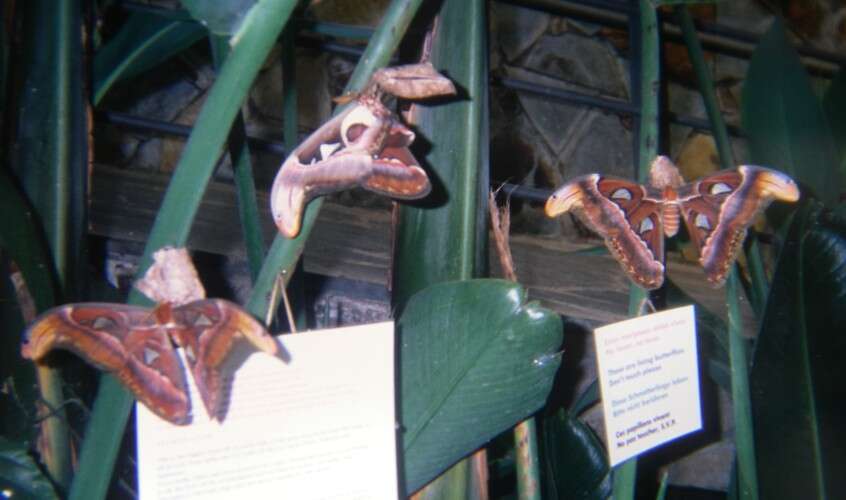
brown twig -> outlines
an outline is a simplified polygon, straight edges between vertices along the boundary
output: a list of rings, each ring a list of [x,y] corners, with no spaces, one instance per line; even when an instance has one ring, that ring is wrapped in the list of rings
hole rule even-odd
[[[526,500],[540,498],[540,486],[537,451],[537,445],[536,428],[534,418],[529,418],[514,426],[514,437],[517,461],[518,498]],[[517,277],[510,247],[509,237],[510,231],[510,208],[507,200],[503,207],[498,206],[496,200],[496,192],[490,191],[488,199],[488,204],[494,241],[503,275],[510,281],[517,282]]]
[[[489,194],[488,203],[494,240],[503,274],[508,281],[518,282],[517,277],[510,247],[509,235],[510,227],[510,208],[508,200],[502,208],[497,205],[496,198],[496,192],[492,191]]]

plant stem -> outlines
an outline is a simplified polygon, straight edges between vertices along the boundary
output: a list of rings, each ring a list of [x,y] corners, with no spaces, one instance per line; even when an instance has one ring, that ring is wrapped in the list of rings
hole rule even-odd
[[[239,109],[229,134],[228,145],[230,159],[233,171],[237,194],[237,203],[242,229],[251,280],[255,281],[260,270],[265,250],[257,202],[257,198],[249,147],[246,138],[246,129],[242,113]],[[229,43],[232,37],[214,34],[210,34],[209,39],[215,66],[218,71],[229,54]]]
[[[254,5],[246,16],[238,39],[211,89],[175,171],[150,234],[137,274],[141,277],[151,263],[153,252],[166,245],[184,246],[204,191],[223,148],[231,125],[256,75],[296,4],[296,0],[265,0]],[[71,488],[69,499],[87,499],[105,498],[115,460],[133,401],[131,394],[111,375],[103,375],[80,455],[80,468]],[[132,304],[149,304],[148,300],[136,291],[129,296]]]
[[[736,267],[732,267],[726,283],[726,292],[728,301],[729,359],[731,370],[731,388],[734,414],[735,430],[735,442],[737,457],[738,488],[742,499],[758,499],[758,490],[755,453],[748,373],[748,359],[746,349],[746,341],[742,336],[742,319],[737,298],[739,288]]]
[[[648,169],[658,152],[658,143],[660,135],[660,103],[659,99],[660,85],[660,41],[657,14],[651,0],[639,0],[638,31],[640,38],[640,62],[641,66],[639,95],[641,106],[641,117],[639,127],[639,134],[637,177],[641,183],[645,183],[648,175]],[[613,468],[613,484],[614,498],[619,500],[633,498],[635,490],[637,459],[634,457]],[[629,316],[638,316],[642,305],[648,297],[645,290],[631,284],[629,299]]]
[[[720,159],[721,167],[725,169],[733,168],[736,164],[729,135],[718,102],[715,91],[715,87],[700,44],[692,18],[686,5],[676,5],[675,11],[689,55],[689,59],[696,75],[700,91],[711,125],[714,139]],[[750,269],[751,283],[750,295],[752,299],[752,304],[758,314],[762,314],[768,292],[768,286],[757,239],[752,241],[747,254]]]
[[[742,336],[742,321],[739,306],[739,290],[736,266],[732,266],[726,285],[726,300],[728,305],[729,335],[729,351],[731,370],[731,385],[735,424],[735,442],[737,453],[737,464],[738,484],[742,498],[757,498],[758,494],[753,431],[745,341]],[[729,138],[717,101],[714,88],[690,14],[686,6],[680,5],[674,8],[679,21],[709,117],[723,168],[731,168],[735,164]],[[756,298],[756,309],[763,310],[768,288],[765,279],[758,244],[753,244],[747,254],[752,274],[752,296]]]

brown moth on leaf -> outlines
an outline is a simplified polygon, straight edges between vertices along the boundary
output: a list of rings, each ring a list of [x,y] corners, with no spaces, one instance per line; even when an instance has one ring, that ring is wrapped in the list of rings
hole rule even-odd
[[[429,63],[424,63],[383,69],[376,72],[362,92],[351,96],[342,96],[341,101],[354,101],[348,108],[315,131],[291,153],[282,165],[274,181],[271,192],[271,208],[274,220],[281,233],[290,239],[299,235],[304,210],[309,201],[318,196],[355,187],[359,187],[397,199],[417,199],[426,196],[431,188],[428,177],[408,149],[416,136],[381,102],[385,93],[408,99],[419,99],[456,93],[452,82],[438,73]]]
[[[722,285],[741,248],[748,229],[758,215],[774,200],[794,202],[800,198],[799,188],[792,179],[780,172],[756,166],[744,165],[736,169],[717,172],[697,181],[685,185],[677,169],[668,158],[659,155],[651,166],[649,187],[629,181],[592,174],[574,179],[554,192],[545,205],[546,215],[552,218],[571,210],[589,228],[603,237],[610,252],[636,284],[646,289],[660,288],[664,279],[664,238],[673,236],[678,232],[680,219],[684,222],[691,239],[699,251],[700,259],[708,281],[717,286]]]
[[[173,342],[184,349],[187,361],[205,408],[212,419],[221,420],[222,386],[221,368],[236,344],[246,342],[269,355],[276,355],[280,348],[263,326],[239,306],[226,300],[200,298],[181,303],[177,300],[185,291],[185,287],[160,276],[190,276],[183,259],[172,260],[163,253],[172,249],[165,249],[157,253],[156,262],[141,281],[152,281],[160,285],[157,293],[169,301],[161,302],[154,308],[108,303],[83,303],[63,305],[46,311],[34,320],[24,335],[25,342],[21,349],[22,356],[37,362],[43,361],[51,350],[60,349],[71,351],[99,369],[113,373],[139,400],[158,416],[180,426],[190,422],[190,404],[186,379]],[[192,294],[197,292],[197,283],[191,283]],[[193,270],[189,259],[186,264]]]

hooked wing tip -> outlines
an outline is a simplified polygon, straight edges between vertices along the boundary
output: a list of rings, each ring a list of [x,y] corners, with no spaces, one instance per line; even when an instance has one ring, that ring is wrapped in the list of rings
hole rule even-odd
[[[583,198],[583,190],[578,184],[571,182],[556,190],[548,199],[545,205],[545,213],[548,217],[553,218],[574,208],[582,206]]]
[[[760,187],[762,196],[770,197],[780,201],[791,202],[796,202],[800,197],[800,191],[795,181],[787,175],[777,171],[766,169],[761,169],[758,173],[756,180]]]

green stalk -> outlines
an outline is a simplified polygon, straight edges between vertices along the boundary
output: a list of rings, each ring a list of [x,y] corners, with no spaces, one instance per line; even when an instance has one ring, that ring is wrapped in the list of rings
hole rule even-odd
[[[675,14],[680,25],[691,63],[695,72],[703,100],[711,125],[714,138],[723,168],[730,168],[735,165],[731,144],[727,128],[724,123],[714,90],[714,84],[701,47],[692,18],[686,5],[676,5]]]
[[[737,460],[738,490],[742,499],[750,499],[754,500],[758,498],[758,490],[755,451],[748,374],[748,359],[746,349],[746,342],[742,335],[742,318],[737,298],[739,289],[736,267],[732,267],[726,283],[726,291],[728,302],[729,357],[730,361],[732,387],[731,385],[735,428],[735,441]]]
[[[282,48],[281,52],[282,72],[282,91],[283,138],[286,151],[290,153],[297,146],[299,130],[298,125],[298,96],[296,78],[296,56],[295,41],[300,23],[290,23],[282,33]],[[308,328],[304,274],[301,261],[294,274],[293,281],[289,281],[287,289],[294,317],[288,319],[295,324],[297,330],[304,330]]]
[[[640,133],[639,137],[637,178],[641,184],[646,184],[648,179],[650,165],[658,154],[658,146],[660,134],[660,111],[659,92],[661,84],[660,63],[660,49],[659,26],[656,12],[651,0],[639,0],[640,8],[639,19],[640,23],[641,49],[640,57],[641,63],[640,94],[641,102]]]
[[[656,500],[664,500],[666,496],[666,492],[668,484],[668,473],[665,471],[661,476],[661,480],[659,485],[659,489],[656,495]]]
[[[516,426],[514,430],[515,449],[516,453],[518,498],[522,500],[538,500],[542,498],[541,494],[536,423],[534,418],[529,418]]]
[[[282,35],[282,80],[283,100],[282,104],[283,124],[283,138],[286,152],[290,154],[296,146],[298,141],[298,98],[296,80],[296,63],[295,40],[296,33],[295,26],[288,25]]]
[[[675,11],[698,83],[699,87],[708,116],[723,169],[735,168],[736,163],[731,146],[729,135],[719,107],[710,72],[705,61],[703,52],[691,17],[687,5],[676,5]],[[750,295],[752,304],[759,315],[763,313],[768,290],[764,268],[757,240],[753,238],[747,256],[749,262],[751,279],[751,286]]]
[[[23,85],[20,93],[17,146],[12,164],[28,198],[37,213],[52,255],[52,264],[59,289],[72,297],[84,276],[80,271],[82,237],[85,230],[84,212],[86,157],[84,92],[81,86],[83,50],[81,44],[82,25],[81,6],[78,0],[57,3],[43,0],[18,5],[24,16],[22,65]],[[61,409],[64,401],[60,376],[55,370],[38,369],[41,393],[48,408],[59,410],[41,424],[47,443],[43,459],[53,480],[62,488],[68,487],[72,473],[68,430],[64,413]]]
[[[737,451],[737,465],[738,483],[742,498],[757,498],[758,494],[754,448],[754,442],[748,377],[746,347],[742,334],[742,323],[739,306],[739,291],[736,267],[732,267],[726,286],[726,298],[728,306],[729,332],[729,353],[732,377],[731,383],[735,424],[735,440]],[[726,127],[718,106],[714,88],[690,14],[686,6],[678,5],[675,9],[684,37],[714,133],[723,168],[732,168],[735,164]],[[767,286],[756,241],[748,254],[753,279],[752,288],[752,296],[757,297],[756,308],[762,311],[767,294]]]
[[[211,89],[175,171],[150,234],[139,268],[139,277],[150,265],[153,252],[166,245],[184,246],[193,220],[205,189],[225,143],[231,125],[255,77],[296,4],[296,0],[265,0],[254,5],[243,21],[237,40]],[[92,412],[80,456],[80,467],[69,496],[73,499],[96,499],[105,497],[116,457],[133,400],[131,394],[122,387],[112,375],[102,376],[97,399]],[[130,295],[130,304],[149,304],[148,300],[136,291]]]
[[[660,41],[657,14],[651,0],[639,0],[639,30],[641,42],[640,58],[641,62],[640,89],[641,108],[637,176],[640,183],[646,183],[650,165],[658,153],[660,114],[659,92],[660,88]],[[613,478],[614,499],[628,499],[634,497],[637,465],[637,458],[634,457],[614,467]],[[628,311],[630,316],[637,316],[641,314],[641,307],[649,295],[641,288],[631,284]]]
[[[98,105],[106,94],[117,81],[131,77],[152,67],[193,44],[207,34],[205,28],[193,20],[170,19],[145,12],[134,12],[127,19],[118,34],[98,50],[93,59],[91,74],[92,100],[94,106]]]
[[[251,280],[255,281],[260,270],[265,251],[258,208],[254,177],[249,148],[246,139],[246,130],[242,113],[239,109],[229,135],[228,146],[236,186],[239,215],[241,223]],[[215,66],[218,70],[229,54],[231,37],[223,35],[209,34]]]
[[[322,198],[318,198],[309,204],[305,211],[301,232],[297,237],[290,240],[278,234],[273,242],[254,286],[247,308],[251,313],[259,317],[265,317],[267,311],[277,304],[271,304],[271,292],[277,281],[277,276],[281,276],[285,284],[290,280],[313,226],[322,203]],[[378,29],[371,38],[369,43],[346,87],[345,92],[361,90],[368,81],[375,70],[386,65],[399,43],[423,0],[393,0],[386,12]]]

